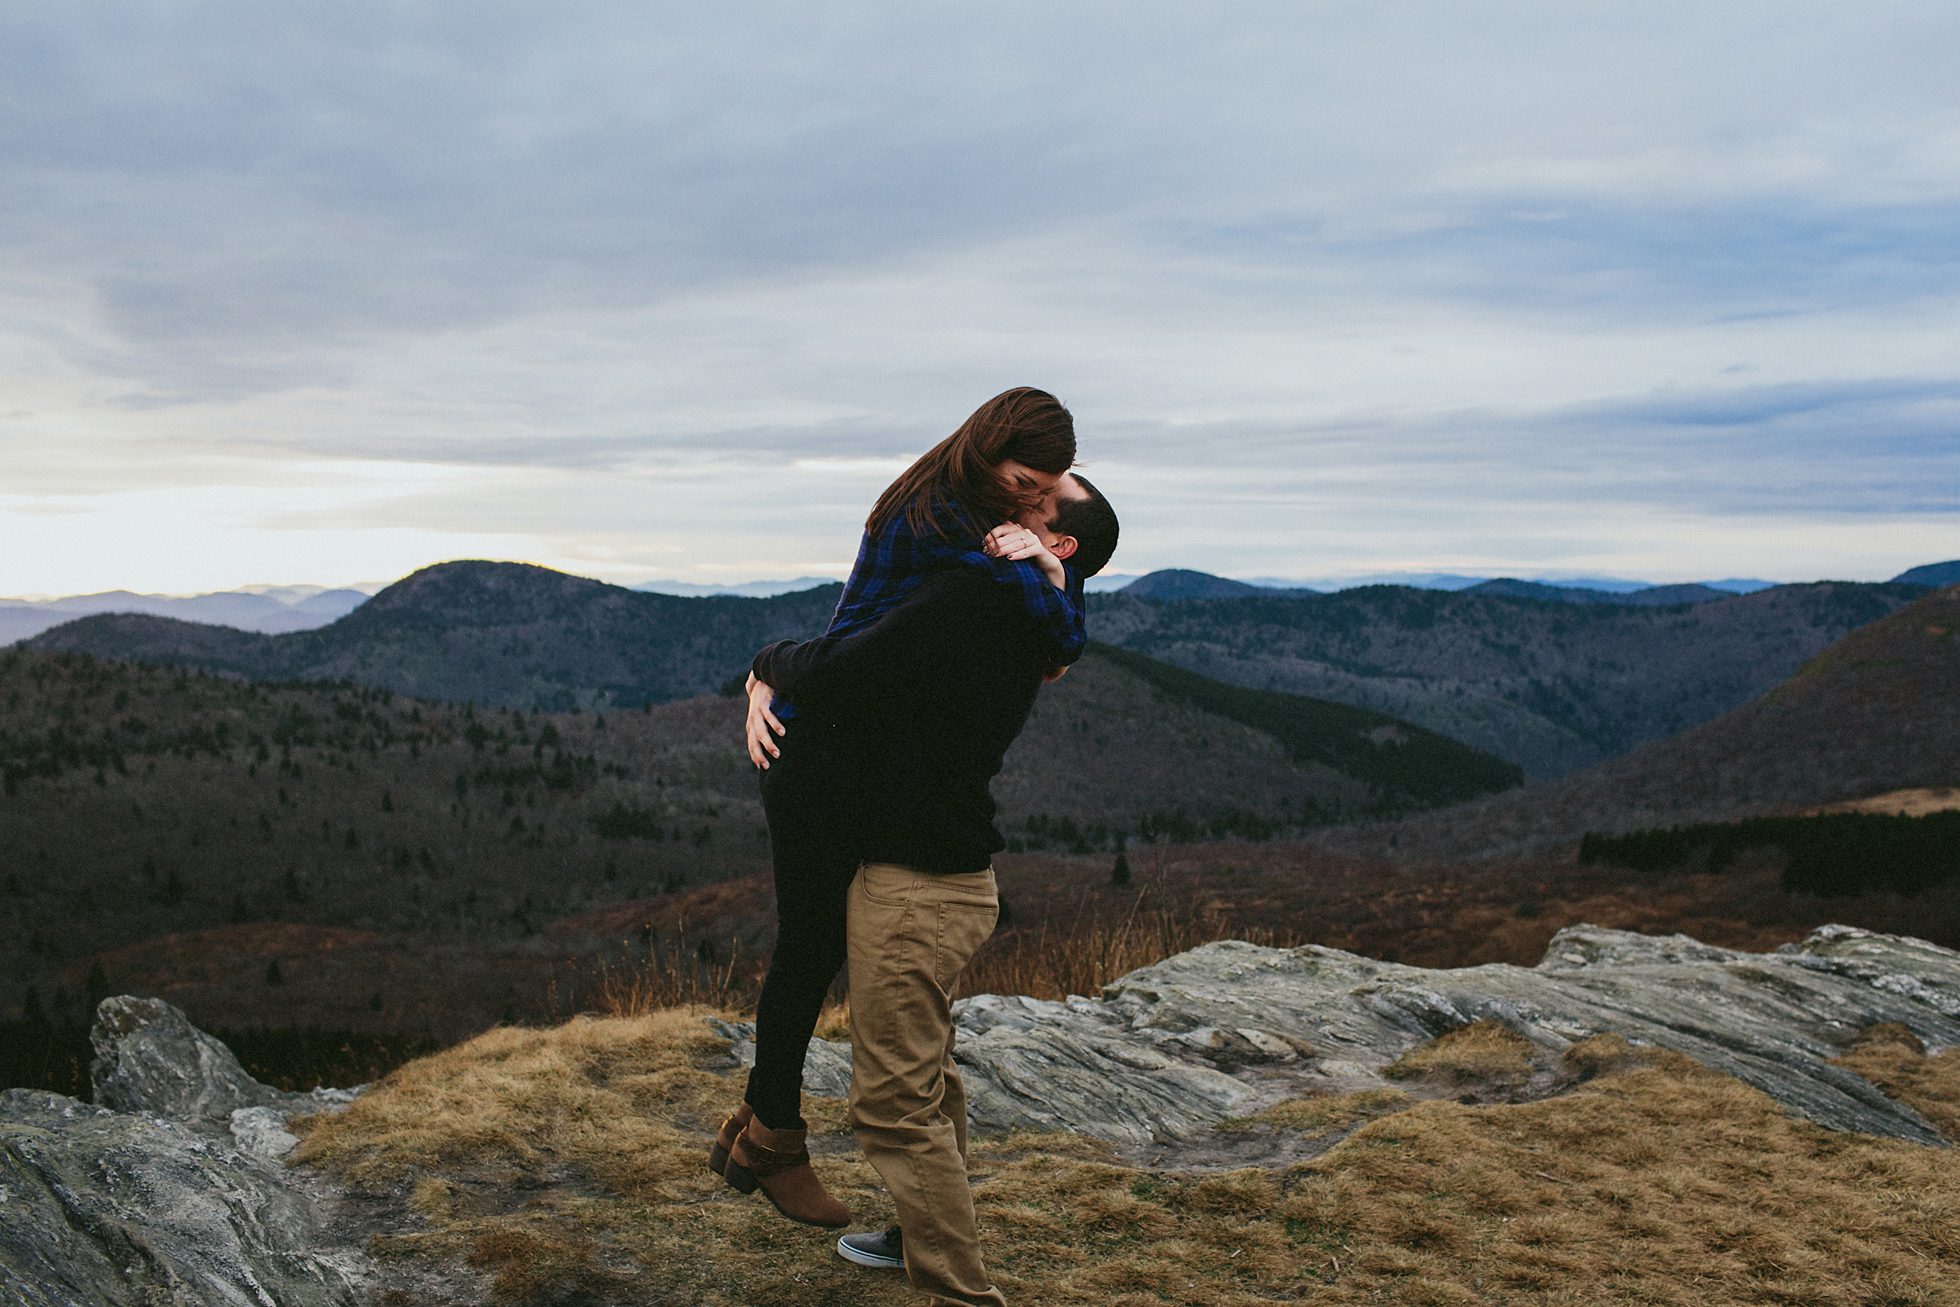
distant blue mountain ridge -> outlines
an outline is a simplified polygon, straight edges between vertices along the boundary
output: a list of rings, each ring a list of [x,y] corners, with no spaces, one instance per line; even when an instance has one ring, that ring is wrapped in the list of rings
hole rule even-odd
[[[1753,578],[1734,578],[1668,585],[1607,577],[1496,578],[1437,572],[1402,572],[1353,575],[1307,581],[1268,577],[1236,579],[1190,569],[1164,569],[1144,575],[1108,574],[1090,580],[1089,590],[1163,601],[1314,594],[1373,585],[1395,585],[1434,590],[1475,592],[1576,603],[1699,603],[1770,588],[1781,583]],[[271,634],[320,628],[352,612],[385,583],[367,582],[341,587],[307,585],[255,586],[188,596],[145,594],[121,590],[84,595],[32,599],[0,597],[0,646],[27,639],[77,617],[105,613],[144,613]],[[730,595],[763,598],[837,583],[832,579],[805,575],[797,579],[717,584],[659,580],[643,582],[631,589],[681,596]],[[1914,567],[1892,578],[1892,583],[1938,587],[1960,583],[1959,559]]]
[[[726,595],[749,597],[768,597],[835,583],[835,578],[807,576],[791,580],[769,580],[734,583],[697,583],[669,580],[651,580],[628,587],[633,590],[687,597]]]
[[[367,582],[357,587],[327,588],[316,586],[261,586],[189,596],[142,594],[123,590],[48,599],[0,599],[0,645],[28,639],[58,625],[85,616],[112,613],[141,613],[271,634],[312,629],[330,624],[362,605],[381,584]]]
[[[1900,583],[1942,587],[1960,583],[1960,559],[1946,562],[1924,565],[1910,569],[1893,579]]]
[[[1621,578],[1583,577],[1526,579],[1511,577],[1488,578],[1448,573],[1385,573],[1306,581],[1267,577],[1239,580],[1188,569],[1163,569],[1136,578],[1111,578],[1100,588],[1158,601],[1292,594],[1300,595],[1352,589],[1368,585],[1398,585],[1416,588],[1489,594],[1572,603],[1627,603],[1645,605],[1708,602],[1772,588],[1782,583],[1755,578],[1735,578],[1663,585]],[[1960,582],[1960,560],[1915,567],[1892,578],[1890,583],[1939,587]]]
[[[1121,587],[1121,593],[1136,597],[1165,600],[1206,599],[1292,593],[1318,593],[1301,588],[1285,589],[1221,577],[1190,569],[1163,569],[1136,579]]]
[[[1365,585],[1397,585],[1449,591],[1467,590],[1499,580],[1570,589],[1579,589],[1612,593],[1630,593],[1656,588],[1654,582],[1611,577],[1548,577],[1526,578],[1481,576],[1449,573],[1415,573],[1381,573],[1301,580],[1278,578],[1253,578],[1253,584],[1278,588],[1310,588],[1320,591],[1337,591]],[[1684,583],[1735,594],[1753,593],[1782,583],[1756,578],[1727,578],[1719,580]]]

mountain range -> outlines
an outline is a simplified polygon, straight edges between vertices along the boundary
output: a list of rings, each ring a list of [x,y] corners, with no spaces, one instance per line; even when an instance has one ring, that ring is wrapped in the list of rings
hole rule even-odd
[[[290,632],[322,626],[341,618],[367,600],[372,590],[347,587],[284,586],[258,588],[190,596],[174,596],[115,591],[42,600],[0,598],[0,646],[23,640],[78,617],[110,613],[140,613],[269,633]]]
[[[413,698],[360,680],[427,677],[445,658],[529,693],[570,691],[594,670],[623,665],[622,632],[655,662],[692,650],[710,684],[728,675],[717,641],[761,642],[763,627],[814,629],[828,608],[824,591],[759,600],[651,596],[517,565],[461,563],[421,572],[330,628],[297,636],[249,636],[149,618],[88,618],[69,632],[147,623],[191,647],[212,638],[329,658],[330,679],[298,662],[290,679],[113,661],[47,647],[0,652],[1,986],[33,987],[71,1021],[80,1012],[90,966],[165,994],[188,993],[225,1025],[296,1013],[331,1026],[446,1031],[494,1020],[524,993],[543,993],[565,953],[649,932],[700,948],[766,947],[766,838],[738,738],[740,698],[708,694],[625,707],[608,699],[561,712]],[[1960,770],[1960,589],[1935,593],[1839,583],[1676,607],[1589,605],[1400,589],[1183,603],[1108,596],[1095,606],[1098,630],[1130,643],[1098,646],[1044,696],[997,784],[1022,910],[1036,922],[1065,919],[1071,895],[1106,879],[1110,844],[1120,839],[1253,840],[1175,859],[1239,920],[1316,921],[1315,931],[1420,944],[1482,923],[1512,952],[1555,925],[1531,905],[1556,884],[1642,910],[1643,899],[1569,860],[1578,835],[1841,802],[1891,788],[1954,786]],[[1768,692],[1604,764],[1516,790],[1517,769],[1412,724],[1326,701],[1209,679],[1138,650],[1152,640],[1257,648],[1293,629],[1362,641],[1367,623],[1383,651],[1490,647],[1493,668],[1521,653],[1603,673],[1622,694],[1744,667],[1750,642],[1773,643],[1780,659],[1844,622],[1857,627],[1805,656]],[[1382,864],[1388,850],[1419,869],[1427,857],[1481,890]],[[1702,915],[1768,911],[1742,889]],[[1598,660],[1613,638],[1636,638],[1649,657]],[[1458,871],[1491,858],[1525,860],[1517,870]],[[284,959],[287,979],[268,989],[271,962]]]
[[[806,576],[790,580],[767,580],[725,584],[707,584],[668,580],[653,580],[635,584],[631,589],[686,597],[729,596],[761,598],[834,584],[830,578]]]
[[[1895,582],[1935,587],[1949,586],[1960,582],[1960,559],[1946,562],[1924,565],[1910,569],[1894,578]]]
[[[819,630],[837,601],[835,585],[761,600],[721,596],[688,598],[636,591],[524,564],[464,561],[428,567],[390,586],[347,616],[318,630],[268,636],[144,615],[103,615],[72,622],[25,643],[28,649],[71,649],[106,656],[198,667],[260,681],[351,680],[421,697],[550,710],[632,708],[712,691],[745,671],[751,653],[773,640]]]
[[[1587,832],[1615,833],[1815,808],[1869,795],[1960,786],[1960,585],[1937,591],[1848,635],[1817,655],[1771,691],[1703,724],[1573,775],[1453,809],[1444,821],[1416,819],[1397,824],[1394,842],[1402,850],[1457,858],[1526,854],[1570,845]],[[1355,833],[1356,847],[1381,847],[1381,832]]]
[[[1164,569],[1147,574],[1128,583],[1117,592],[1136,598],[1173,601],[1195,599],[1228,598],[1261,595],[1318,593],[1306,587],[1283,587],[1240,581],[1186,569]]]
[[[1692,603],[1772,587],[1773,582],[1741,577],[1666,587],[1612,578],[1569,578],[1530,580],[1414,572],[1353,576],[1309,583],[1267,578],[1237,580],[1186,569],[1167,569],[1141,576],[1106,573],[1088,582],[1091,593],[1126,591],[1136,597],[1171,600],[1274,593],[1320,593],[1383,584],[1447,590],[1477,589],[1576,602]],[[80,615],[116,612],[137,612],[229,626],[267,634],[315,628],[343,616],[383,586],[376,582],[352,586],[258,586],[194,595],[140,594],[122,590],[55,598],[0,598],[0,646],[25,639]],[[825,578],[808,576],[789,580],[710,584],[656,579],[636,584],[632,589],[686,597],[735,596],[762,598],[833,584]],[[1960,561],[1917,567],[1893,579],[1900,583],[1936,586],[1960,581]]]
[[[1230,683],[1285,691],[1380,710],[1512,761],[1536,778],[1566,774],[1710,719],[1769,690],[1834,641],[1927,593],[1921,586],[1825,581],[1686,605],[1551,602],[1501,593],[1370,587],[1324,595],[1248,596],[1171,603],[1111,594],[1093,601],[1090,621],[1098,638]]]
[[[1926,593],[1914,585],[1826,582],[1684,605],[1548,602],[1536,596],[1371,586],[1332,594],[1264,593],[1194,601],[1153,600],[1117,592],[1093,597],[1089,627],[1097,639],[1234,685],[1306,696],[1387,714],[1507,760],[1534,777],[1564,774],[1710,719],[1769,689],[1834,640]],[[351,680],[417,696],[520,708],[614,710],[698,695],[741,675],[753,651],[769,640],[819,631],[837,599],[834,585],[765,598],[687,598],[640,592],[523,564],[464,561],[431,566],[396,583],[342,619],[314,630],[269,636],[145,615],[102,615],[75,620],[26,642],[27,648],[185,665],[261,681]]]

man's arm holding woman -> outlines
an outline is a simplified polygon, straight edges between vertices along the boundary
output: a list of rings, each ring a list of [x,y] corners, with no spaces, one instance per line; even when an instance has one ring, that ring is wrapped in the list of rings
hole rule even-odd
[[[774,740],[786,731],[769,706],[777,693],[803,705],[849,716],[895,710],[918,700],[978,627],[973,619],[990,603],[998,603],[995,584],[975,569],[955,568],[933,573],[876,623],[852,634],[772,643],[754,657],[748,681],[749,708],[746,732],[750,761],[764,770],[781,753]]]

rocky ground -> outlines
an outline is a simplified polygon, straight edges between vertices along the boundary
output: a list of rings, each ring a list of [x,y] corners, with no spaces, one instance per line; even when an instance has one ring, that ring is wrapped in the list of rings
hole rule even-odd
[[[93,1105],[41,1091],[10,1089],[0,1096],[0,1290],[23,1307],[171,1303],[314,1307],[363,1302],[381,1277],[358,1243],[332,1228],[337,1188],[316,1174],[290,1170],[280,1161],[298,1141],[284,1126],[290,1116],[344,1106],[355,1095],[339,1089],[287,1095],[252,1080],[224,1046],[191,1026],[178,1010],[159,1000],[115,996],[101,1002],[94,1031]]]
[[[1907,938],[1832,926],[1768,954],[1710,948],[1684,936],[1652,937],[1580,926],[1560,932],[1538,966],[1421,970],[1316,946],[1277,950],[1233,942],[1210,944],[1131,973],[1096,997],[1049,1001],[982,995],[959,1006],[960,1058],[976,1127],[987,1133],[1061,1131],[1110,1143],[1125,1163],[1171,1177],[1298,1162],[1414,1099],[1522,1103],[1562,1096],[1591,1075],[1583,1052],[1602,1034],[1693,1059],[1767,1094],[1790,1113],[1831,1129],[1943,1148],[1955,1132],[1938,1099],[1923,1113],[1844,1064],[1860,1035],[1881,1028],[1925,1051],[1960,1046],[1960,954]],[[414,1235],[436,1200],[419,1188],[415,1205],[346,1189],[321,1169],[288,1166],[294,1117],[341,1111],[360,1091],[284,1094],[251,1080],[226,1049],[157,999],[109,998],[95,1024],[94,1105],[31,1090],[0,1093],[0,1292],[27,1307],[178,1302],[267,1305],[482,1301],[490,1286],[465,1264],[373,1255],[373,1249]],[[840,1094],[848,1082],[848,1049],[818,1040],[808,1063],[813,1094]],[[711,1018],[710,1042],[725,1041],[729,1067],[752,1054],[748,1027]]]

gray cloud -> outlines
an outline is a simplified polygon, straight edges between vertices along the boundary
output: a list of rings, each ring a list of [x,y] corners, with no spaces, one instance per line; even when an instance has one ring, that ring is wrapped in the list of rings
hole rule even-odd
[[[0,13],[0,373],[5,489],[28,496],[319,481],[334,462],[565,474],[561,496],[513,494],[504,507],[545,547],[580,536],[596,479],[690,496],[689,513],[808,543],[856,519],[884,461],[916,453],[1006,383],[1050,384],[1078,408],[1087,456],[1129,487],[1151,530],[1229,508],[1246,571],[1287,572],[1288,553],[1403,532],[1445,549],[1451,523],[1488,553],[1609,550],[1602,507],[1732,518],[1953,516],[1960,142],[1948,67],[1960,16],[1941,3],[1652,5],[1618,11],[1515,1],[1456,11],[1403,3],[893,7],[481,6],[45,6]],[[267,518],[313,529],[467,528],[475,483],[445,492],[418,470],[413,492],[342,510],[299,495]],[[612,551],[653,518],[608,508]],[[1525,507],[1545,515],[1541,530],[1503,529]]]

